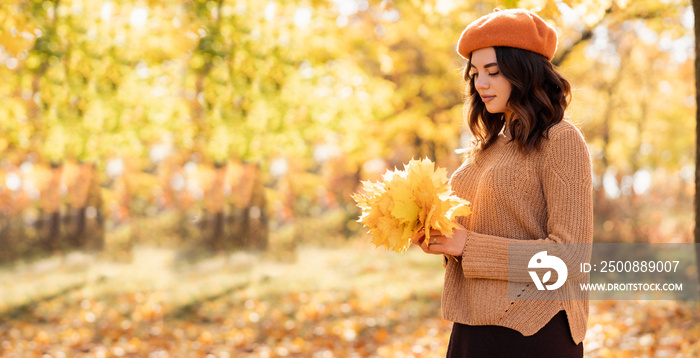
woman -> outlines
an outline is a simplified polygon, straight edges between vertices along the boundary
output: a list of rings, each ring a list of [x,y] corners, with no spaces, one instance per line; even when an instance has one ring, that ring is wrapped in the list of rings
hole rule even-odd
[[[555,291],[540,291],[531,281],[509,279],[509,264],[525,265],[533,255],[508,252],[508,244],[556,244],[559,252],[583,263],[589,258],[592,239],[592,176],[590,155],[583,137],[576,127],[563,119],[570,95],[570,85],[550,64],[557,45],[557,33],[538,16],[525,10],[514,9],[497,11],[474,21],[462,33],[456,51],[469,61],[463,73],[468,84],[470,99],[468,125],[475,138],[475,145],[464,164],[452,175],[451,184],[456,194],[472,203],[473,214],[458,218],[459,228],[448,237],[431,232],[430,242],[426,242],[423,231],[415,234],[412,241],[428,253],[445,255],[446,272],[442,302],[443,318],[454,322],[447,357],[582,357],[588,314],[587,296],[582,298],[578,283],[584,282],[586,276],[571,269],[565,283]],[[517,287],[517,299],[507,293]]]

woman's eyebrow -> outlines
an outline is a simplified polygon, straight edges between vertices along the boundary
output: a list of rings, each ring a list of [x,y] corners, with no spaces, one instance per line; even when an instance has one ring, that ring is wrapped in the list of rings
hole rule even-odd
[[[495,62],[491,62],[493,63],[489,63],[483,66],[484,68],[488,68],[496,66],[498,66],[499,65]],[[475,65],[470,63],[470,67],[477,68]]]

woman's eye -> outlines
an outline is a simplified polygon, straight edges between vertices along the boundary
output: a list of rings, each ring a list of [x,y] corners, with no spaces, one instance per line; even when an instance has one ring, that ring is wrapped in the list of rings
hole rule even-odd
[[[498,72],[490,73],[488,74],[491,76],[496,76],[500,74],[500,71],[496,71]]]
[[[472,73],[468,76],[471,78],[476,78],[478,75],[478,73]]]

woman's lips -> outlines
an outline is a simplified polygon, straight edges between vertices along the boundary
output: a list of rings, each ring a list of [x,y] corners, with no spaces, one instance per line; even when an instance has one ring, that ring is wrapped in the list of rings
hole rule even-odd
[[[493,100],[496,96],[494,95],[492,96],[481,96],[482,101],[485,103],[487,103]]]

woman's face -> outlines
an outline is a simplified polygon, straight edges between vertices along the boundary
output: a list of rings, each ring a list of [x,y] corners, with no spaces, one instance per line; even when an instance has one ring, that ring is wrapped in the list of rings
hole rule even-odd
[[[507,106],[512,88],[511,84],[501,73],[497,61],[496,53],[494,47],[488,47],[472,51],[469,71],[469,75],[473,78],[475,87],[481,99],[484,103],[489,113],[504,113],[508,119],[512,113]]]

